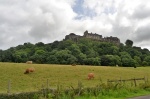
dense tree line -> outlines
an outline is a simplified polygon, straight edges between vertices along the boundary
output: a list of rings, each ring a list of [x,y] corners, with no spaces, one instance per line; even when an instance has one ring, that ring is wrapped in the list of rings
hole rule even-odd
[[[55,41],[53,43],[45,44],[41,42],[39,42],[35,44],[27,43],[22,44],[24,45],[19,45],[15,47],[12,47],[6,50],[0,50],[0,61],[3,62],[14,62],[18,63],[25,62],[29,60],[31,60],[35,63],[46,64],[71,64],[90,65],[94,65],[101,66],[99,65],[106,66],[115,66],[117,65],[127,67],[134,66],[132,67],[141,66],[149,66],[150,64],[150,51],[147,49],[142,49],[138,47],[133,46],[133,41],[129,40],[126,40],[125,44],[122,44],[122,43],[118,46],[112,43],[95,41],[90,39],[84,38],[82,38],[75,42],[71,40]]]

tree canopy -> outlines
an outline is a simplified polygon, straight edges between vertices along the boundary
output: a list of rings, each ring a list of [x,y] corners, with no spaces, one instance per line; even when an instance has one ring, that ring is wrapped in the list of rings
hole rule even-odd
[[[121,43],[120,45],[116,45],[112,43],[108,42],[102,42],[93,40],[86,38],[81,38],[76,42],[69,40],[55,41],[52,43],[45,44],[41,42],[39,42],[35,44],[27,43],[22,44],[24,45],[19,45],[15,47],[12,47],[6,50],[0,50],[0,61],[3,62],[10,62],[23,63],[29,60],[31,60],[35,63],[46,64],[74,64],[87,65],[106,66],[116,66],[116,65],[128,67],[143,66],[150,66],[150,51],[147,49],[142,49],[139,47],[133,46],[133,41],[129,40],[126,40],[125,45]]]

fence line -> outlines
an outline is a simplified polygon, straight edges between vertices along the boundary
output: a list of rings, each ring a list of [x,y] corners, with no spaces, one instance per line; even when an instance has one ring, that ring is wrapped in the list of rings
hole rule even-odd
[[[133,81],[136,88],[137,84],[137,81],[142,80],[146,83],[147,81],[148,83],[148,78],[144,77],[145,78],[139,78],[125,79],[121,79],[121,78],[118,80],[109,80],[108,78],[107,83],[114,83],[112,82],[119,83],[124,82],[125,83],[127,81]],[[11,88],[12,84],[11,86],[11,80],[8,80],[7,89],[7,94],[10,95],[11,93]],[[49,89],[54,90],[54,88],[50,88],[49,84],[49,80],[47,79],[46,85],[46,89]],[[42,83],[42,88],[41,89],[43,94],[46,94],[48,92],[44,92],[47,90],[44,90],[45,88],[43,84]]]
[[[145,77],[143,78],[138,78],[126,79],[121,79],[120,77],[120,80],[109,80],[108,78],[107,83],[117,82],[121,82],[119,83],[124,82],[125,83],[127,81],[133,81],[135,86],[137,86],[137,81],[139,80],[143,80],[145,83],[149,80],[147,79]]]

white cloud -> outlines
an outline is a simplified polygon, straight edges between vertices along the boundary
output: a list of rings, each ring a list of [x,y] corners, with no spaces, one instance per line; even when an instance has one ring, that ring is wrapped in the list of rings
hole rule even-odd
[[[37,0],[17,0],[13,1],[7,0],[1,0],[0,3],[0,12],[1,10],[0,19],[0,30],[1,34],[0,38],[3,38],[0,40],[1,44],[1,48],[5,48],[3,49],[13,46],[17,46],[15,45],[21,44],[25,42],[30,42],[34,43],[36,42],[43,41],[46,43],[51,42],[58,39],[62,38],[62,36],[64,36],[67,31],[67,28],[68,24],[76,15],[71,7],[72,4],[73,6],[73,0],[72,1],[68,0],[59,0],[59,2],[52,0],[43,0],[45,1]]]
[[[150,48],[147,42],[149,42],[149,36],[150,28],[149,30],[150,20],[150,1],[148,0],[90,0],[83,0],[83,2],[75,2],[78,0],[19,0],[1,0],[0,3],[0,34],[1,32],[0,39],[0,49],[4,49],[21,44],[28,42],[35,43],[41,41],[45,43],[53,42],[55,40],[62,40],[66,34],[73,32],[77,34],[82,35],[85,30],[103,35],[104,36],[116,36],[120,38],[122,43],[129,39],[133,40],[135,45],[138,46]],[[74,6],[77,5],[82,6],[80,11],[76,12],[75,9],[79,6]],[[77,3],[84,3],[82,4],[75,4]]]

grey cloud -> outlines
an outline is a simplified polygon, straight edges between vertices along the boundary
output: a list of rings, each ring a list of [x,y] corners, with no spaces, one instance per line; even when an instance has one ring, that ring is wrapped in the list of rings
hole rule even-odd
[[[70,0],[65,1],[61,0],[59,2],[46,0],[42,1],[30,0],[12,0],[14,1],[6,0],[1,0],[0,3],[0,13],[1,11],[0,18],[0,34],[1,32],[0,41],[0,49],[5,49],[12,46],[16,46],[23,43],[28,42],[34,43],[42,41],[42,42],[47,43],[51,42],[55,40],[62,39],[65,34],[67,30],[66,29],[69,22],[74,18],[75,14],[72,9],[71,6],[73,4],[74,0],[70,2]],[[7,40],[6,38],[7,36]]]
[[[149,17],[150,17],[150,8],[149,8],[144,5],[139,5],[141,6],[137,7],[131,17],[134,19],[134,18],[137,19],[143,19]]]
[[[132,27],[121,27],[118,25],[114,25],[112,32],[111,31],[110,35],[113,35],[119,38],[120,38],[121,42],[124,43],[126,43],[124,42],[128,39],[132,39],[131,35],[132,33]]]
[[[112,0],[111,3],[105,0],[88,2],[88,0],[86,0],[88,4],[87,5],[92,7],[92,10],[84,9],[83,14],[82,19],[75,19],[76,17],[80,17],[81,15],[74,12],[73,8],[72,8],[76,0],[57,0],[59,1],[51,0],[14,0],[0,0],[0,34],[1,32],[0,39],[0,48],[7,48],[28,42],[34,43],[39,42],[49,43],[55,40],[60,40],[64,38],[66,34],[73,32],[82,35],[85,30],[95,33],[99,33],[104,36],[114,36],[119,37],[122,43],[124,43],[126,39],[130,39],[134,41],[137,45],[144,46],[149,46],[147,42],[149,41],[150,35],[149,36],[150,29],[147,21],[150,15],[150,8],[147,6],[150,1],[144,2],[141,0],[133,0],[132,4],[138,2],[138,5],[132,6],[130,4],[130,0],[122,0],[122,2],[117,0]],[[91,18],[89,14],[84,14],[87,10],[92,12],[87,12],[93,16]],[[97,9],[95,6],[91,6],[95,2]],[[100,13],[101,9],[105,13]],[[129,13],[131,9],[133,13]],[[99,14],[92,14],[93,13],[97,13]],[[104,6],[102,4],[103,2]]]
[[[149,27],[150,23],[149,25],[141,27],[136,30],[134,34],[135,35],[134,40],[134,41],[139,42],[145,41],[149,42],[150,40],[150,28]]]
[[[5,44],[6,37],[1,35],[0,40],[1,47],[2,46],[6,45]]]
[[[54,4],[55,5],[48,4],[50,5],[44,5],[38,6],[36,10],[38,9],[39,10],[39,14],[37,15],[33,10],[33,13],[29,19],[30,21],[31,26],[31,30],[28,32],[32,37],[33,38],[36,40],[41,40],[46,39],[51,40],[49,39],[53,40],[57,40],[55,39],[60,38],[58,39],[63,38],[59,36],[65,35],[64,34],[67,30],[66,29],[69,22],[73,19],[75,14],[72,9],[69,5],[64,6],[66,7],[61,6],[61,7],[59,6],[58,8],[59,3],[58,5]]]

